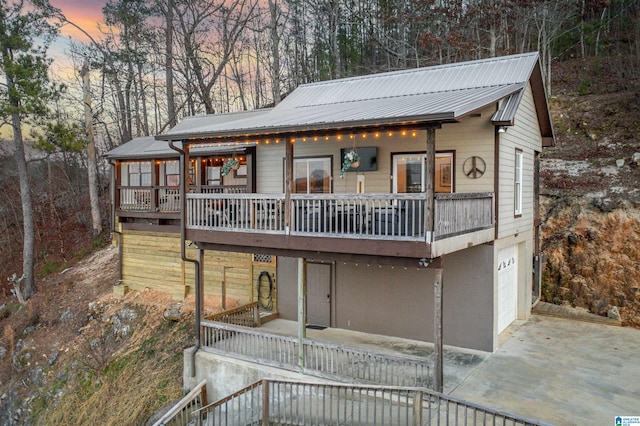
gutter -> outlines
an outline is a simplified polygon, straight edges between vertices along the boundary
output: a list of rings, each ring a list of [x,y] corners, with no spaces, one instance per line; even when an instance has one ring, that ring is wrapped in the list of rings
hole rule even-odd
[[[196,377],[195,358],[197,353],[201,346],[201,319],[200,269],[200,263],[198,260],[189,258],[186,255],[185,239],[186,235],[186,195],[187,191],[185,173],[185,151],[175,145],[173,140],[169,140],[169,146],[180,154],[180,173],[181,211],[180,220],[181,242],[181,259],[185,262],[190,262],[194,264],[195,272],[195,311],[196,315],[195,320],[195,345],[191,353],[191,377]]]

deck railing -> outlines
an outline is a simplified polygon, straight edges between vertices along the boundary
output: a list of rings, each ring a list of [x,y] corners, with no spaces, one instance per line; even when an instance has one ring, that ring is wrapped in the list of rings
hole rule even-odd
[[[177,186],[121,186],[117,188],[119,194],[118,201],[119,199],[118,209],[122,211],[151,212],[179,212],[181,208],[180,195],[180,188]],[[192,186],[189,190],[193,192],[212,194],[237,194],[246,193],[246,185],[225,185],[223,186]]]
[[[491,228],[494,226],[494,215],[493,211],[494,200],[493,193],[459,193],[454,194],[437,194],[435,199],[434,210],[434,229],[435,240],[462,234],[467,232]]]
[[[202,321],[202,344],[203,350],[276,367],[292,371],[302,371],[306,374],[339,381],[350,380],[383,385],[431,387],[431,362],[423,358],[405,355],[401,356],[373,351],[368,351],[304,338],[304,366],[299,365],[299,340],[290,336],[284,336],[211,321]]]
[[[180,426],[189,424],[192,418],[191,414],[196,411],[208,405],[206,390],[206,380],[203,380],[186,395],[159,419],[153,426]]]
[[[460,399],[421,388],[385,387],[345,384],[327,384],[265,379],[255,383],[225,398],[210,404],[194,412],[193,417],[196,425],[246,425],[251,424],[274,425],[323,425],[327,424],[390,425],[491,425],[536,426],[544,423],[465,401]]]
[[[151,201],[152,187],[120,187],[119,191],[120,193],[120,201],[119,206],[120,210],[131,211],[151,211]]]
[[[206,320],[227,324],[236,325],[247,327],[259,327],[261,323],[258,302],[253,302],[248,304],[207,316]]]
[[[424,241],[426,236],[424,194],[291,194],[291,228],[287,231],[292,235],[334,236],[354,238],[397,239]],[[284,223],[284,194],[187,194],[188,206],[187,227],[191,229],[210,229],[249,232],[286,233]],[[489,228],[494,224],[493,193],[476,193],[472,194],[438,194],[435,200],[434,220],[435,224],[434,235],[436,239]]]

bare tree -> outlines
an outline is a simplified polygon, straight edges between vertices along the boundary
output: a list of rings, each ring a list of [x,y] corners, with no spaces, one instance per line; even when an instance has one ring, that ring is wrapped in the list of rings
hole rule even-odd
[[[88,178],[93,230],[93,236],[96,237],[102,232],[102,225],[99,202],[97,162],[93,126],[93,117],[91,103],[90,81],[89,68],[89,62],[86,58],[82,67],[81,74],[83,82],[83,88],[85,123],[85,128],[87,139],[87,146],[86,150],[87,154]]]
[[[35,231],[34,214],[30,183],[23,140],[22,126],[25,121],[45,116],[48,111],[47,102],[56,96],[56,89],[49,83],[48,70],[50,62],[46,56],[46,49],[57,33],[57,28],[49,23],[54,11],[48,3],[44,2],[26,7],[22,1],[11,3],[7,0],[0,0],[0,72],[4,75],[5,83],[0,87],[0,125],[10,123],[13,133],[14,153],[18,171],[22,208],[23,230],[23,270],[20,278],[14,276],[13,282],[17,293],[21,293],[23,300],[29,299],[36,290],[34,271]]]

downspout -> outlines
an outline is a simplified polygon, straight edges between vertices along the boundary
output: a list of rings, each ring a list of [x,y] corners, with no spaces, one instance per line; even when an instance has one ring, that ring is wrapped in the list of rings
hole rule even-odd
[[[181,244],[181,259],[185,262],[190,262],[194,264],[195,272],[195,311],[196,315],[195,320],[195,336],[196,342],[191,354],[191,377],[196,377],[195,358],[197,353],[201,346],[201,311],[200,307],[201,303],[200,284],[200,263],[198,260],[189,258],[186,255],[185,239],[186,235],[186,206],[187,208],[186,195],[187,191],[186,189],[185,166],[184,157],[185,159],[185,151],[174,145],[174,140],[169,140],[169,147],[180,154],[180,191],[181,209],[180,222]]]
[[[115,222],[116,220],[116,201],[115,197],[116,191],[116,178],[117,168],[115,163],[110,163],[112,167],[112,170],[110,182],[111,186],[110,190],[111,208],[110,217],[110,232],[113,237],[113,234],[117,235],[118,253],[118,280],[114,285],[121,285],[123,277],[122,271],[123,261],[122,238],[122,233],[116,230]]]

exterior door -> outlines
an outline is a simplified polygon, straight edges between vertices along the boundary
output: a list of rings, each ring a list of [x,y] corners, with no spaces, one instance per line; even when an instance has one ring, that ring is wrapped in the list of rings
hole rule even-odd
[[[498,334],[505,329],[516,319],[517,315],[518,260],[517,255],[517,245],[515,245],[498,250]]]
[[[309,263],[307,265],[307,325],[323,327],[331,327],[331,264]]]

